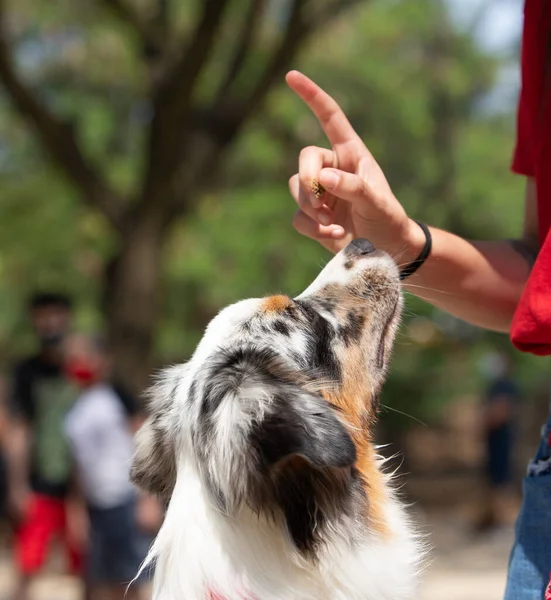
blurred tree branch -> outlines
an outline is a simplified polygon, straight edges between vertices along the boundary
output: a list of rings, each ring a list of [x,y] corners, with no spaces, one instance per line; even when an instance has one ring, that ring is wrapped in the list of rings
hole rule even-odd
[[[231,87],[242,68],[255,37],[259,23],[266,6],[266,0],[250,0],[249,8],[247,15],[243,21],[241,29],[237,38],[238,42],[233,56],[229,63],[227,70],[215,96],[215,104],[219,105],[230,90]]]
[[[147,195],[155,192],[165,178],[169,177],[178,164],[185,137],[185,125],[190,113],[191,101],[194,85],[213,49],[216,35],[222,23],[222,17],[229,0],[205,0],[202,14],[190,39],[179,51],[179,57],[172,66],[166,68],[154,93],[153,102],[153,119],[149,134],[148,150],[149,162],[144,185]]]
[[[316,2],[318,9],[312,12],[308,19],[309,25],[309,29],[313,31],[326,25],[331,19],[339,17],[342,12],[356,5],[360,4],[360,0],[334,0],[325,4]],[[310,10],[314,5],[314,1],[312,0]]]
[[[192,120],[194,138],[192,159],[185,152],[185,147],[181,146],[181,153],[177,157],[178,162],[166,183],[167,189],[165,196],[169,203],[168,219],[171,220],[190,211],[197,194],[181,194],[179,190],[192,189],[195,193],[203,182],[209,179],[208,173],[212,173],[212,165],[218,164],[225,150],[236,136],[245,122],[258,107],[277,78],[282,76],[294,57],[299,46],[304,42],[307,28],[304,17],[304,9],[308,0],[293,0],[291,10],[284,33],[252,89],[244,100],[233,95],[215,99],[207,110],[195,109],[195,114],[203,114],[199,121]],[[189,160],[193,161],[195,168],[189,170]]]
[[[161,32],[165,34],[168,32],[169,25],[170,19],[170,0],[157,0],[157,8],[156,13],[153,20]]]
[[[121,20],[129,25],[139,37],[143,49],[144,55],[147,59],[156,58],[163,54],[164,46],[164,41],[163,34],[167,31],[161,31],[160,27],[157,29],[153,23],[147,21],[124,0],[99,0],[102,4]],[[167,10],[166,3],[161,0],[158,11],[159,23],[166,24],[166,14]]]
[[[44,150],[51,155],[57,165],[80,191],[89,205],[101,211],[116,228],[121,228],[124,202],[96,171],[85,157],[76,141],[72,125],[55,117],[19,77],[15,70],[5,25],[4,3],[0,1],[0,80],[20,114],[33,126]]]
[[[256,85],[250,94],[248,100],[243,103],[240,120],[247,118],[257,107],[264,98],[268,90],[276,79],[283,76],[285,70],[289,67],[299,48],[305,41],[307,36],[313,32],[315,26],[308,22],[306,12],[307,0],[294,0],[291,13],[284,33],[279,44],[258,80]]]
[[[212,165],[217,164],[226,148],[233,141],[245,122],[259,109],[268,92],[290,67],[302,45],[331,18],[337,18],[344,11],[355,5],[359,4],[361,0],[335,0],[329,3],[325,9],[310,14],[310,10],[314,5],[313,1],[303,0],[293,0],[285,29],[279,42],[253,87],[245,98],[238,97],[236,93],[216,97],[208,110],[195,109],[195,114],[201,114],[203,118],[193,120],[194,124],[201,123],[201,129],[211,137],[211,143],[206,145],[205,156],[200,167],[194,173],[195,177],[191,180],[185,164],[180,164],[174,175],[173,181],[169,183],[169,189],[195,188],[201,181],[208,180],[207,173],[212,170]],[[172,195],[170,214],[171,219],[189,210],[189,202],[193,200],[194,195]]]

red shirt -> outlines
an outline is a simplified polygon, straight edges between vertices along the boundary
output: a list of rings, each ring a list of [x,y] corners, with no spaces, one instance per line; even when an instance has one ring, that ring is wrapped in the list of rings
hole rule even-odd
[[[512,168],[516,173],[535,178],[537,191],[538,217],[541,249],[513,320],[511,332],[512,342],[521,350],[541,355],[551,354],[551,235],[547,235],[551,227],[551,2],[547,0],[525,0],[524,24],[521,65],[522,74],[521,81],[522,85],[519,103],[517,139]]]

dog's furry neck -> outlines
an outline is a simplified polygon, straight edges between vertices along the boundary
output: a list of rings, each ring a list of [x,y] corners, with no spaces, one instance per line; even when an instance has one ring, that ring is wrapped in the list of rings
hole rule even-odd
[[[164,524],[151,551],[149,559],[155,563],[154,600],[170,600],[181,599],[206,600],[210,590],[226,600],[380,600],[413,598],[414,585],[423,553],[419,542],[398,502],[390,495],[386,508],[387,522],[392,532],[387,536],[368,532],[353,543],[336,530],[330,531],[330,540],[319,550],[316,562],[311,562],[298,552],[283,529],[270,520],[244,507],[236,518],[230,519],[213,506],[197,472],[188,464],[181,467]],[[357,528],[363,528],[363,523],[356,523]]]

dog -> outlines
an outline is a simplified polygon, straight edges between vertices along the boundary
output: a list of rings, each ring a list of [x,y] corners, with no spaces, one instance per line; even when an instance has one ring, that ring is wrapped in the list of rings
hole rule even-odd
[[[241,301],[223,310],[212,320],[189,363],[167,369],[152,390],[148,418],[137,435],[131,477],[140,488],[165,498],[168,504],[165,521],[152,547],[147,561],[154,564],[153,600],[403,600],[414,597],[424,547],[384,471],[372,437],[378,409],[378,396],[383,383],[401,313],[402,299],[398,267],[388,255],[375,249],[369,241],[358,238],[337,254],[303,293],[294,299],[283,295]]]

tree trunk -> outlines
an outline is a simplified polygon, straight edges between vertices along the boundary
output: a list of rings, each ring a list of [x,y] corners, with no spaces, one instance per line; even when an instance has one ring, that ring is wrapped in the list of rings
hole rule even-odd
[[[155,333],[159,311],[159,288],[165,228],[159,215],[150,212],[133,219],[132,224],[122,241],[122,248],[108,267],[105,279],[104,297],[108,331],[114,362],[114,376],[133,393],[141,393],[148,385],[152,369]]]

